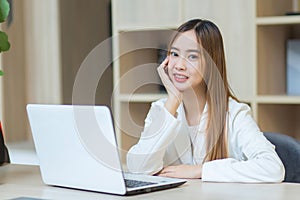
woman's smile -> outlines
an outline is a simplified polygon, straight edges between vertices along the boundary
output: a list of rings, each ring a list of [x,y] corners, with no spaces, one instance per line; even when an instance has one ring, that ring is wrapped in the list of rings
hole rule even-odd
[[[183,83],[187,81],[189,77],[185,75],[177,73],[174,73],[174,80],[179,83]]]

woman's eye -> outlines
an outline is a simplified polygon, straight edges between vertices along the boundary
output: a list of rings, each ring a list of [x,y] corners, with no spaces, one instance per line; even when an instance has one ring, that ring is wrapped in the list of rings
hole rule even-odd
[[[179,55],[175,52],[172,52],[171,50],[170,55],[176,57]]]
[[[191,60],[197,60],[198,59],[198,55],[189,55],[188,59],[189,58]]]

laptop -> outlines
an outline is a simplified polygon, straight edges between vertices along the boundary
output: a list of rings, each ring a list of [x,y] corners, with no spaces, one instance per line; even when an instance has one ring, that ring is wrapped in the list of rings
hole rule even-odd
[[[48,185],[59,186],[99,192],[123,195],[135,194],[176,187],[184,184],[187,180],[138,174],[132,174],[127,172],[123,172],[122,165],[119,156],[119,149],[117,145],[112,117],[110,109],[106,106],[60,105],[30,104],[26,106],[34,142],[39,162],[41,174],[44,183]]]

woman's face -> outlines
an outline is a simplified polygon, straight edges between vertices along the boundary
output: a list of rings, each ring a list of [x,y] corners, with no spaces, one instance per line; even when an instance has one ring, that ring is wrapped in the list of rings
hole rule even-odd
[[[194,89],[196,91],[200,86],[203,79],[202,74],[200,70],[201,66],[201,60],[200,50],[200,46],[197,40],[194,30],[190,30],[182,33],[177,37],[171,46],[170,51],[169,61],[168,68],[168,73],[171,80],[175,86],[179,91],[183,92],[190,89]]]

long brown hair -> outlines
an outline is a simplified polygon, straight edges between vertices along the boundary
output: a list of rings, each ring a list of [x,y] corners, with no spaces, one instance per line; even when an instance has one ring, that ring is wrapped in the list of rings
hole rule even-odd
[[[180,33],[182,33],[190,30],[194,30],[200,47],[201,56],[204,60],[205,65],[203,75],[202,74],[206,86],[208,109],[208,119],[206,129],[207,134],[206,141],[206,147],[207,153],[203,162],[219,159],[228,158],[228,151],[226,123],[226,116],[227,114],[229,97],[238,100],[233,94],[229,85],[227,78],[225,58],[222,36],[217,26],[213,23],[211,21],[198,19],[193,19],[183,24],[178,28],[169,45],[169,49]]]

